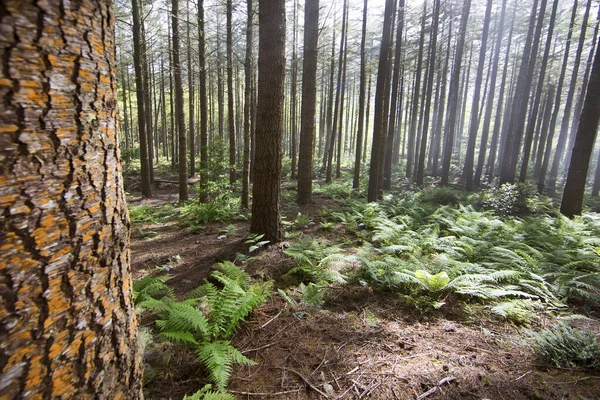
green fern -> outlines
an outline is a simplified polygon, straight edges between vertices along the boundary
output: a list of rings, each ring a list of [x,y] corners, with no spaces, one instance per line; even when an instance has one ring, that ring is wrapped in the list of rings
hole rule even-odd
[[[183,400],[236,400],[235,396],[232,395],[220,389],[216,391],[212,391],[212,385],[206,384],[202,389],[191,395],[186,395]]]
[[[168,276],[158,276],[148,275],[142,279],[134,281],[133,286],[134,304],[139,308],[143,308],[143,303],[153,299],[162,298],[174,298],[174,293],[172,289],[164,283],[171,278]]]
[[[553,366],[560,368],[571,368],[600,369],[600,344],[594,333],[582,331],[571,327],[565,323],[561,323],[555,327],[537,332],[526,330],[529,336],[529,341],[534,353],[540,362],[546,365]]]
[[[249,359],[231,345],[229,341],[221,340],[217,340],[212,342],[206,343],[197,349],[198,357],[207,369],[212,380],[218,388],[222,389],[227,386],[232,370],[232,364],[236,363],[250,366],[256,363]]]

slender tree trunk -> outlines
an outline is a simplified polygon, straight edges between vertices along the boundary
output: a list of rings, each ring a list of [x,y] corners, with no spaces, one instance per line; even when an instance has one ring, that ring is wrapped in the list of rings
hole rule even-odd
[[[134,53],[134,62],[136,90],[138,121],[138,128],[140,147],[141,179],[141,184],[142,196],[146,198],[152,197],[151,178],[151,163],[148,152],[148,142],[144,95],[143,67],[142,63],[141,26],[141,21],[138,0],[132,0],[132,9]]]
[[[385,125],[384,116],[385,99],[384,98],[385,87],[389,81],[389,64],[388,59],[391,47],[392,25],[394,7],[393,0],[386,0],[384,15],[384,21],[378,66],[377,85],[375,99],[375,110],[373,134],[373,139],[371,149],[371,161],[369,174],[368,201],[371,202],[376,201],[379,196],[381,189],[379,185],[382,164],[383,160],[380,157],[384,144],[384,140],[385,134],[384,130]]]
[[[121,174],[118,131],[114,28],[115,15],[110,2],[90,0],[75,2],[56,0],[41,2],[30,0],[4,0],[0,6],[0,49],[4,63],[0,73],[0,91],[3,101],[0,115],[2,160],[0,170],[1,239],[0,252],[0,313],[2,320],[0,378],[0,399],[142,399],[142,356],[138,343],[137,323],[132,299],[129,247],[129,224]],[[135,38],[140,39],[137,22]]]
[[[424,10],[421,21],[421,25],[418,56],[416,70],[416,75],[412,101],[412,107],[410,128],[407,147],[408,147],[407,152],[406,177],[411,179],[413,174],[412,174],[414,163],[415,147],[416,147],[415,143],[417,135],[417,129],[419,105],[419,99],[421,84],[421,73],[423,56],[425,32],[426,28],[425,24],[426,18],[426,8]],[[426,7],[426,3],[423,5]]]
[[[369,128],[370,113],[371,99],[371,90],[372,76],[373,75],[369,74],[369,79],[367,87],[366,108],[365,128],[365,132],[368,132]],[[363,165],[366,163],[367,149],[367,145],[368,141],[365,133],[364,145],[363,143],[362,160]]]
[[[251,123],[251,98],[252,90],[253,58],[253,50],[252,46],[253,42],[253,4],[252,0],[247,0],[247,14],[246,37],[246,47],[244,71],[245,71],[244,107],[243,144],[244,142],[243,157],[242,195],[241,199],[242,207],[246,210],[249,206],[250,167]]]
[[[188,73],[188,86],[189,94],[188,92],[189,112],[189,149],[190,159],[189,172],[188,170],[189,177],[195,177],[195,152],[195,117],[194,113],[195,109],[194,102],[194,84],[193,80],[194,72],[191,55],[190,26],[189,13],[190,15],[189,6],[189,2],[186,2],[187,11],[186,28],[187,59]]]
[[[301,127],[299,157],[298,180],[298,204],[307,204],[311,202],[312,192],[312,178],[314,146],[316,102],[316,88],[318,49],[319,7],[319,0],[305,0],[305,7],[304,36],[304,47],[302,89]]]
[[[543,192],[545,188],[544,181],[545,183],[547,170],[550,158],[552,156],[551,152],[558,114],[560,110],[560,106],[564,81],[568,64],[569,54],[572,35],[576,16],[576,12],[578,0],[575,0],[572,11],[563,58],[562,66],[556,89],[556,98],[554,102],[554,108],[551,119],[547,137],[546,148],[544,152],[544,159],[541,166],[538,184],[538,191]],[[553,183],[548,189],[548,195],[553,196],[555,188]],[[557,154],[556,149],[554,154]]]
[[[226,33],[227,68],[227,80],[228,102],[228,121],[229,143],[229,180],[230,184],[234,184],[236,181],[236,141],[235,132],[234,109],[233,75],[233,71],[232,26],[232,0],[227,0],[226,5],[227,20]]]
[[[333,156],[336,143],[335,137],[336,139],[338,128],[338,116],[340,112],[340,99],[342,88],[343,56],[345,51],[344,47],[346,32],[346,23],[347,19],[346,14],[348,0],[344,0],[342,23],[342,32],[340,40],[340,49],[338,59],[337,83],[336,87],[335,102],[333,105],[334,109],[333,116],[333,125],[328,150],[326,166],[326,182],[331,182],[332,178]]]
[[[431,106],[433,86],[433,82],[435,73],[435,69],[437,45],[437,33],[439,24],[440,0],[434,0],[433,20],[431,30],[431,38],[429,46],[431,50],[431,54],[429,60],[428,75],[426,85],[427,88],[426,95],[423,128],[419,156],[416,169],[416,184],[419,186],[423,186],[424,179],[425,161],[429,124],[429,120],[431,112]]]
[[[552,38],[558,4],[558,0],[555,0],[552,8],[546,43],[539,74],[537,87],[534,99],[534,103],[527,126],[527,132],[525,137],[522,162],[519,180],[525,182],[527,174],[527,170],[529,162],[532,140],[535,129],[537,117],[539,110],[542,94]]]
[[[460,31],[452,74],[450,83],[447,121],[445,129],[445,144],[443,157],[441,183],[443,185],[448,185],[453,143],[456,129],[456,124],[458,108],[459,85],[460,77],[460,73],[466,33],[466,28],[470,11],[471,4],[471,0],[465,0],[461,16],[461,20]]]
[[[565,150],[569,133],[569,128],[572,106],[578,75],[581,57],[583,50],[585,37],[591,4],[591,0],[588,0],[583,20],[575,59],[573,65],[571,79],[564,108],[564,112],[561,124],[560,132],[548,181],[547,191],[551,195],[555,192],[558,173]],[[574,14],[575,16],[577,2],[574,6]]]
[[[178,0],[172,0],[173,57],[175,93],[175,101],[176,117],[179,136],[178,144],[179,154],[179,201],[182,202],[187,200],[189,196],[188,191],[187,154],[187,150],[184,108],[183,89],[180,56],[180,44],[179,33]]]
[[[353,180],[353,189],[358,189],[360,185],[360,175],[364,128],[365,95],[366,87],[366,65],[365,48],[366,40],[367,18],[367,12],[368,0],[364,0],[363,11],[362,29],[360,53],[361,60],[360,69],[359,96],[358,102],[359,102],[357,129],[355,158]]]
[[[571,218],[581,214],[586,181],[591,156],[595,139],[597,134],[600,115],[600,43],[597,48],[591,73],[585,101],[581,115],[573,152],[561,203],[561,213]]]
[[[207,76],[205,54],[205,39],[204,0],[197,0],[198,40],[198,53],[200,105],[200,179],[199,183],[200,187],[200,201],[204,202],[208,199],[206,193],[208,182],[208,124],[207,83]]]
[[[383,174],[383,190],[389,190],[391,186],[391,178],[392,162],[394,147],[395,123],[398,112],[397,111],[398,91],[399,89],[400,65],[402,61],[401,53],[404,18],[404,0],[399,0],[398,5],[398,17],[394,58],[394,65],[391,88],[391,103],[390,107],[387,138]]]
[[[128,114],[128,87],[125,80],[125,71],[127,67],[121,68],[121,75],[123,110],[124,115],[123,122],[124,131],[125,147],[125,153],[124,162],[128,163],[130,158],[130,154],[129,150],[130,146],[130,142],[129,140],[130,134]]]
[[[479,128],[480,115],[478,113],[481,87],[486,56],[488,36],[492,4],[492,0],[487,0],[487,4],[484,19],[484,23],[481,41],[480,51],[474,90],[474,94],[471,109],[471,117],[469,129],[469,134],[463,169],[463,177],[465,181],[465,186],[467,190],[471,190],[473,186],[473,173],[475,150],[477,135]]]
[[[347,68],[347,58],[348,28],[348,23],[346,23],[346,27],[344,35],[344,48],[343,55],[344,53],[341,69],[342,67],[342,73],[340,103],[340,110],[338,135],[337,146],[336,168],[336,172],[335,176],[338,180],[341,176],[341,163],[343,144],[342,140],[342,136],[343,124],[342,125],[344,110],[344,98],[346,91],[347,82],[346,78]],[[347,3],[346,6],[345,11],[347,19],[348,10]],[[347,120],[344,127],[347,131],[348,124]]]
[[[331,147],[333,140],[332,141],[333,133],[333,108],[334,110],[333,101],[334,78],[335,72],[335,29],[332,29],[331,55],[330,58],[330,74],[329,91],[327,105],[328,103],[326,120],[327,128],[325,142],[325,147],[323,157],[323,161],[322,165],[324,172],[327,167],[327,162],[329,155],[329,148]],[[333,26],[335,26],[335,17]]]
[[[290,150],[291,166],[290,180],[297,179],[297,114],[297,63],[297,16],[298,0],[294,0],[293,3],[292,30],[293,31],[292,38],[292,52],[291,67],[290,110],[290,132],[291,146]]]
[[[589,53],[583,80],[582,83],[579,96],[574,110],[569,143],[567,150],[571,149],[573,148],[581,112],[586,94],[586,89],[588,85],[591,67],[593,63],[593,57],[595,52],[600,20],[600,8],[599,6],[592,42],[592,46]],[[567,151],[565,161],[565,165],[569,165],[572,152],[571,151]]]
[[[440,171],[438,165],[440,157],[440,151],[442,136],[442,132],[444,117],[446,102],[446,95],[447,79],[449,67],[451,45],[452,41],[452,18],[449,18],[448,43],[442,76],[440,95],[438,101],[438,105],[437,120],[435,124],[434,132],[433,134],[435,138],[434,144],[432,150],[432,176],[438,176]]]

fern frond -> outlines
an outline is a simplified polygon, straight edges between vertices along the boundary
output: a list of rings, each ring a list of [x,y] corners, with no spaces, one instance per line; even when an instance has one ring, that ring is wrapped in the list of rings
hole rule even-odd
[[[253,361],[247,358],[231,345],[229,341],[220,340],[203,344],[198,350],[198,357],[207,370],[211,379],[219,389],[224,389],[228,384],[232,369],[232,363],[238,363],[246,365],[255,365]]]

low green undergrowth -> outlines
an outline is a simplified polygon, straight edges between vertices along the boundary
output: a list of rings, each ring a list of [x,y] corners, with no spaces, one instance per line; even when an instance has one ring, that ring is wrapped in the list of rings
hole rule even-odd
[[[218,267],[202,285],[191,292],[184,301],[175,301],[172,291],[166,289],[165,278],[148,277],[134,283],[134,293],[136,308],[144,310],[149,310],[157,316],[156,325],[160,337],[164,340],[177,344],[182,344],[194,351],[218,389],[224,389],[228,383],[233,364],[254,365],[253,361],[241,354],[228,340],[237,330],[240,324],[254,309],[262,304],[270,294],[271,282],[253,283],[249,275],[243,270],[230,262],[223,262]]]

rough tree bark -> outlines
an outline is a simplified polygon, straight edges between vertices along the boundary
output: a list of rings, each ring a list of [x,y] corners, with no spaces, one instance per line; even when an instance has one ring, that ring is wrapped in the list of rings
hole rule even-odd
[[[4,0],[0,5],[0,51],[4,65],[0,72],[0,95],[3,100],[0,118],[0,308],[0,399],[83,399],[141,399],[141,355],[137,343],[137,324],[133,307],[129,258],[129,224],[122,185],[117,127],[117,102],[113,26],[115,18],[109,2],[93,0],[69,1]]]
[[[304,53],[303,64],[302,91],[301,128],[298,173],[298,204],[305,204],[310,203],[312,195],[312,179],[315,127],[316,93],[316,78],[318,45],[319,0],[306,0],[305,5]]]
[[[281,174],[283,122],[285,67],[285,0],[259,0],[259,45],[258,68],[258,94],[255,155],[252,215],[250,231],[256,233],[264,234],[264,238],[272,242],[277,242],[283,238],[283,232],[280,215],[279,189]]]

